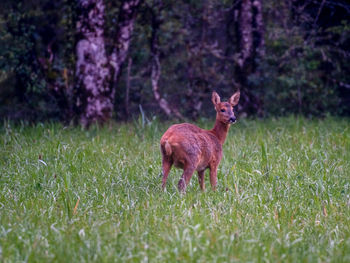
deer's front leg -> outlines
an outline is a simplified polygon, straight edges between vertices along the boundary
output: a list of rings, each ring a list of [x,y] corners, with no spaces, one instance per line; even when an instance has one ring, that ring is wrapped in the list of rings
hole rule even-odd
[[[204,191],[205,189],[205,172],[204,170],[202,171],[198,171],[198,179],[201,190]]]
[[[214,191],[216,190],[217,182],[217,169],[218,165],[213,165],[211,166],[210,167],[210,181],[213,192]]]
[[[184,193],[189,182],[195,170],[195,167],[191,166],[187,166],[189,167],[184,168],[184,171],[181,178],[178,183],[178,187],[179,191]]]

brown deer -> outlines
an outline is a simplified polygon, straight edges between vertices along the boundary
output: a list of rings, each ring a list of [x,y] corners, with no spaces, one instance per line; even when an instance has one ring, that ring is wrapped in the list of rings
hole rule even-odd
[[[221,102],[220,97],[216,92],[212,92],[212,101],[215,107],[216,113],[216,121],[213,129],[209,130],[202,129],[192,124],[186,123],[172,125],[164,134],[160,140],[162,159],[162,168],[163,172],[162,187],[164,189],[172,165],[179,168],[183,169],[183,173],[178,185],[179,191],[184,192],[194,172],[197,171],[199,183],[201,190],[205,191],[204,172],[208,167],[210,170],[210,182],[213,190],[216,190],[217,180],[217,169],[222,157],[222,146],[225,140],[231,124],[236,122],[236,118],[233,111],[233,107],[239,103],[240,93],[238,90],[227,102]]]

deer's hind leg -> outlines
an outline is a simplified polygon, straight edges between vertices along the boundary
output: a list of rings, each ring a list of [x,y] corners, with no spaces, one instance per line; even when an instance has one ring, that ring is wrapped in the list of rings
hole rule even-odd
[[[165,157],[163,157],[162,164],[163,179],[162,180],[162,188],[164,191],[166,184],[166,182],[170,171],[173,164],[173,161]]]

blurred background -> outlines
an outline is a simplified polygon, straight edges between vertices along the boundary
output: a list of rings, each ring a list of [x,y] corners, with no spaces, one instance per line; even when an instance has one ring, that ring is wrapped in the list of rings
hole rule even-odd
[[[199,117],[212,117],[211,92],[215,89],[225,100],[240,88],[242,98],[237,108],[239,116],[267,117],[294,114],[321,117],[328,115],[350,116],[350,2],[345,0],[231,0],[176,1],[172,0],[82,0],[78,1],[62,0],[38,0],[16,1],[2,0],[0,6],[0,119],[35,121],[54,120],[79,123],[86,126],[96,122],[103,123],[110,120],[127,121],[144,112],[149,116],[159,116],[164,119],[186,119],[195,120]]]

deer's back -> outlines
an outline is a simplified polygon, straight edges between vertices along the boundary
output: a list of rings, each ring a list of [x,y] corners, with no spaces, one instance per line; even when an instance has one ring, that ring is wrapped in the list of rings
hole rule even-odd
[[[174,162],[175,166],[182,167],[186,160],[190,160],[190,161],[195,163],[197,170],[202,170],[208,167],[209,162],[220,162],[222,153],[222,147],[219,141],[215,135],[209,131],[200,128],[192,124],[186,123],[172,125],[166,132],[165,132],[161,139],[161,144],[162,148],[167,141],[170,144],[172,153],[171,156]]]

